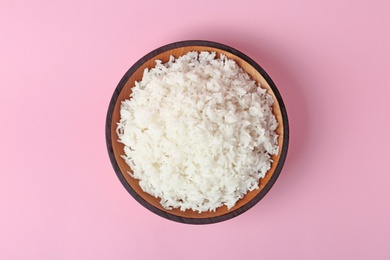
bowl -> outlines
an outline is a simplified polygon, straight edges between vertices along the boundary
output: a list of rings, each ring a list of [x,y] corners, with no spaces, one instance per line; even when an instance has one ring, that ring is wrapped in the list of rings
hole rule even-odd
[[[243,213],[248,210],[261,200],[268,192],[274,184],[280,174],[286,158],[289,138],[289,130],[286,110],[280,94],[274,83],[264,70],[254,61],[246,55],[235,49],[220,43],[207,41],[191,40],[172,43],[159,48],[147,54],[135,63],[125,74],[117,86],[112,96],[109,106],[106,121],[106,142],[109,156],[113,167],[117,176],[127,191],[131,194],[133,198],[150,211],[160,216],[173,221],[191,224],[207,224],[221,222],[235,217]],[[142,190],[139,185],[138,180],[134,179],[127,173],[132,171],[122,157],[124,145],[117,141],[118,137],[116,133],[116,128],[120,118],[120,108],[121,102],[130,97],[135,81],[141,81],[145,68],[153,68],[155,65],[155,60],[160,60],[164,63],[168,61],[171,54],[176,58],[185,54],[190,51],[203,51],[216,52],[217,56],[223,54],[234,61],[255,80],[261,84],[274,99],[273,112],[279,124],[276,131],[279,136],[278,141],[280,150],[277,156],[272,156],[273,162],[270,169],[264,178],[260,179],[259,184],[259,188],[248,193],[241,199],[229,210],[224,206],[217,208],[215,212],[205,212],[199,213],[191,210],[181,211],[177,209],[168,210],[162,207],[159,202],[161,200],[152,196]]]

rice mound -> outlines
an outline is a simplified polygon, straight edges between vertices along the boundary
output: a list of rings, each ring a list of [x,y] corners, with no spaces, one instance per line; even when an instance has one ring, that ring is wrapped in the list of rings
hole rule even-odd
[[[273,98],[232,60],[221,54],[218,59],[215,52],[190,52],[176,59],[171,55],[169,62],[164,64],[157,59],[155,68],[145,70],[141,82],[136,82],[129,99],[122,102],[117,130],[119,141],[125,145],[123,158],[133,171],[130,175],[139,180],[139,184],[143,191],[161,199],[160,203],[166,209],[179,208],[183,211],[190,209],[198,212],[213,211],[225,204],[229,210],[249,191],[259,188],[259,179],[264,177],[272,163],[271,155],[277,155],[279,151],[276,130],[278,124],[272,112]]]

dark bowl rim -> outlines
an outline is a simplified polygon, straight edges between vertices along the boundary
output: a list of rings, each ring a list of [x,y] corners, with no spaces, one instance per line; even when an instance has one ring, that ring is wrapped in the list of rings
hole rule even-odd
[[[191,224],[209,224],[221,222],[235,217],[247,211],[260,201],[270,190],[278,178],[285,162],[287,155],[289,140],[289,129],[287,113],[283,100],[275,84],[262,67],[249,57],[243,53],[233,48],[223,44],[211,41],[201,40],[187,40],[168,44],[158,48],[150,52],[137,61],[124,75],[118,84],[113,94],[108,108],[105,127],[106,141],[107,148],[110,160],[116,174],[122,184],[131,195],[137,201],[143,206],[152,212],[164,218],[177,222]],[[166,51],[182,47],[187,47],[189,46],[205,46],[219,49],[234,54],[247,62],[259,72],[267,82],[271,88],[279,104],[283,121],[283,143],[280,158],[273,174],[268,182],[265,186],[256,196],[241,207],[231,212],[219,216],[208,218],[190,218],[178,216],[159,209],[150,204],[139,195],[133,189],[128,183],[122,173],[115,158],[112,145],[111,132],[112,114],[119,95],[126,83],[133,73],[145,62],[159,54]]]

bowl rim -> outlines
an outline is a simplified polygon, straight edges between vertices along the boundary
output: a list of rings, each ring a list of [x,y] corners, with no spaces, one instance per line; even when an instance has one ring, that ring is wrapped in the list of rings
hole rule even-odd
[[[152,212],[166,219],[181,223],[194,224],[209,224],[221,222],[235,217],[247,211],[260,201],[270,190],[278,178],[285,162],[287,155],[289,140],[289,129],[287,113],[283,100],[275,84],[263,68],[247,55],[227,45],[212,41],[202,40],[187,40],[185,41],[180,41],[168,44],[158,48],[148,53],[131,66],[122,78],[115,89],[110,101],[107,113],[105,126],[106,144],[109,157],[112,165],[117,176],[122,184],[132,197],[143,206]],[[278,163],[273,174],[268,182],[260,192],[256,196],[241,207],[231,212],[218,216],[207,218],[191,218],[179,216],[169,213],[157,208],[150,204],[136,192],[132,188],[123,175],[116,160],[113,149],[111,135],[112,114],[120,93],[133,73],[145,62],[162,53],[173,49],[190,46],[206,46],[222,50],[234,54],[248,63],[259,72],[269,85],[278,101],[283,122],[283,143],[280,149],[281,153]]]

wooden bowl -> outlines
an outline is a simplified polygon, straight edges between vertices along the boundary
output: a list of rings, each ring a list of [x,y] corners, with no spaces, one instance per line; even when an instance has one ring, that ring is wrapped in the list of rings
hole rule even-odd
[[[114,169],[119,179],[128,192],[141,204],[148,209],[162,217],[178,222],[196,224],[204,224],[220,222],[235,217],[248,210],[263,198],[277,180],[286,158],[288,146],[289,131],[286,110],[281,97],[274,83],[264,70],[255,62],[250,58],[244,54],[230,47],[218,43],[206,41],[184,41],[166,45],[155,50],[146,55],[137,62],[128,70],[119,83],[114,92],[109,107],[106,122],[106,140],[109,156]],[[145,68],[153,68],[157,59],[164,63],[168,61],[171,54],[176,58],[185,54],[190,51],[203,51],[216,52],[218,56],[222,53],[234,61],[255,80],[261,83],[262,87],[267,89],[268,93],[272,95],[275,101],[273,107],[273,111],[279,124],[276,130],[279,136],[278,141],[280,149],[278,156],[272,156],[273,162],[264,179],[260,179],[259,189],[247,193],[243,198],[238,201],[234,207],[228,210],[226,206],[219,207],[215,212],[207,212],[199,213],[191,210],[181,211],[179,209],[167,210],[162,207],[159,202],[161,200],[143,192],[138,183],[139,181],[134,179],[127,173],[132,171],[122,157],[124,153],[123,148],[123,144],[118,142],[118,137],[116,133],[116,128],[120,118],[120,109],[121,101],[129,98],[135,82],[141,80]]]

